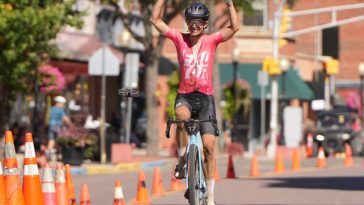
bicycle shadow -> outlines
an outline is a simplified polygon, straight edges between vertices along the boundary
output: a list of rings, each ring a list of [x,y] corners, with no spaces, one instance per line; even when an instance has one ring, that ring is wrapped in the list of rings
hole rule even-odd
[[[254,203],[256,204],[248,204],[238,203],[240,204],[236,203],[216,203],[216,205],[291,205],[289,204],[270,204],[264,203],[258,204]],[[188,204],[187,202],[183,204],[179,204],[163,203],[158,203],[158,205],[189,205]],[[157,204],[152,203],[154,204],[152,205],[157,205]],[[306,205],[304,204],[299,204],[302,205]]]
[[[269,178],[259,179],[261,180],[274,181],[267,184],[266,187],[279,188],[289,188],[312,189],[329,189],[333,190],[356,191],[364,191],[364,176],[351,176],[349,177],[301,177],[297,178],[293,177],[281,178]]]

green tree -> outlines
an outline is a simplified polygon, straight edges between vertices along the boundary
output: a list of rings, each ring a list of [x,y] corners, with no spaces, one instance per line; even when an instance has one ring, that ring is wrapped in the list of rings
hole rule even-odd
[[[77,27],[81,27],[82,23],[80,16],[83,14],[73,10],[74,1],[52,0],[36,0],[32,1],[18,0],[0,0],[0,94],[0,133],[5,129],[9,120],[9,115],[10,109],[17,93],[28,94],[34,90],[34,83],[37,79],[37,68],[42,60],[41,56],[45,54],[52,56],[56,55],[57,49],[55,45],[50,42],[55,38],[57,34],[64,25],[69,25]]]

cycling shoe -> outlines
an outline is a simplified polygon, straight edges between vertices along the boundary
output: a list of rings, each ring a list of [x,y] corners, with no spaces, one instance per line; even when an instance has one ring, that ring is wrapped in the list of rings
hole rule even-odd
[[[177,165],[176,166],[174,175],[176,178],[177,179],[184,179],[185,177],[185,172],[186,168],[185,164],[181,165],[179,164]]]
[[[189,200],[189,189],[187,189],[184,194],[184,198],[188,200]]]

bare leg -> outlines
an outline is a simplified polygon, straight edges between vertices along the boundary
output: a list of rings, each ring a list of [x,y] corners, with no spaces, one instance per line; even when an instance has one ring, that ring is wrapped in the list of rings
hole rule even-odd
[[[186,162],[184,157],[187,144],[188,140],[187,133],[184,128],[184,124],[178,124],[176,131],[177,131],[176,135],[176,139],[178,147],[179,161],[177,166],[176,167],[175,177],[179,179],[185,178],[184,177],[184,171],[183,167],[184,167]],[[179,106],[176,110],[177,119],[180,120],[186,120],[190,118],[190,112],[188,108],[184,106]]]
[[[207,181],[207,200],[208,205],[213,204],[214,204],[214,187],[215,181],[214,176],[216,167],[215,162],[214,147],[215,149],[215,136],[211,134],[204,134],[202,138],[203,143],[204,159],[204,173],[206,177]]]
[[[204,160],[204,173],[207,179],[214,179],[215,167],[215,157],[214,153],[215,141],[216,136],[209,134],[205,134],[202,139],[203,141]]]
[[[52,166],[56,164],[57,160],[57,154],[55,148],[55,141],[54,139],[50,139],[49,141],[48,139],[48,144],[47,148],[46,153],[48,159],[52,165]]]
[[[55,145],[55,140],[51,139],[49,141],[48,139],[48,144],[47,149],[49,150],[54,149]]]
[[[187,133],[184,129],[184,125],[182,124],[178,124],[176,131],[176,138],[178,149],[179,155],[182,156],[184,155],[184,151],[187,145],[188,141],[188,137]],[[181,107],[176,108],[176,115],[178,120],[186,120],[190,119],[191,114],[188,108],[184,106],[179,106]]]

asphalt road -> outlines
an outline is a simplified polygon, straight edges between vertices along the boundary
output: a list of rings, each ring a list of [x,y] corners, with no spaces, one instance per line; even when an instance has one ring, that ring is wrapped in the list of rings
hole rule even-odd
[[[234,165],[237,179],[224,179],[227,167],[227,161],[226,157],[221,157],[218,162],[219,166],[219,172],[222,180],[217,182],[215,192],[217,205],[297,205],[344,205],[364,204],[364,166],[361,158],[356,158],[354,167],[347,168],[343,166],[343,159],[327,159],[328,168],[320,169],[315,168],[316,159],[301,160],[302,170],[298,172],[294,172],[290,171],[290,163],[288,159],[285,163],[286,172],[279,174],[274,173],[274,161],[262,159],[259,160],[260,170],[262,176],[254,178],[248,177],[250,166],[250,159],[239,157],[234,158]],[[104,205],[113,203],[114,181],[117,179],[121,180],[126,203],[130,205],[135,197],[137,188],[138,172],[125,172],[118,174],[93,175],[85,176],[74,176],[74,181],[77,198],[80,196],[79,189],[83,183],[88,184],[91,197],[91,204]],[[168,192],[172,168],[173,164],[169,164],[161,168],[164,187],[167,192],[165,196],[155,198],[151,196],[153,173],[153,169],[144,169],[146,177],[146,184],[149,191],[149,197],[152,201],[152,204],[170,204],[178,205],[187,204],[187,202],[183,197],[183,192]]]

